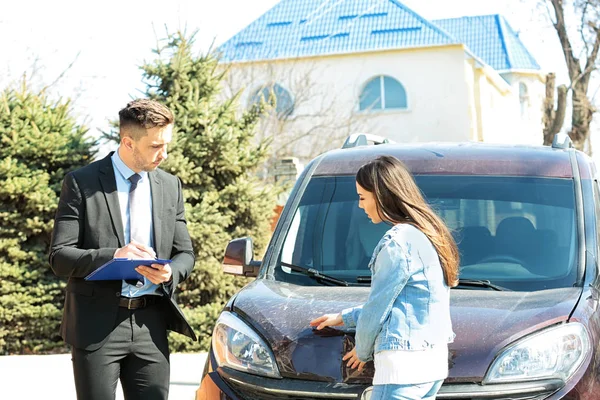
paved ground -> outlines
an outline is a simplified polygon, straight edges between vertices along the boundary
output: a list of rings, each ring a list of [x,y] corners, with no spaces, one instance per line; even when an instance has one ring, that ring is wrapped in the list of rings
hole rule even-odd
[[[0,385],[2,389],[1,399],[13,399],[76,400],[72,374],[72,366],[69,354],[55,355],[0,356]],[[205,361],[206,353],[199,353],[195,354],[171,354],[171,371],[170,400],[193,400],[199,384]],[[118,385],[117,400],[123,400],[121,389]]]

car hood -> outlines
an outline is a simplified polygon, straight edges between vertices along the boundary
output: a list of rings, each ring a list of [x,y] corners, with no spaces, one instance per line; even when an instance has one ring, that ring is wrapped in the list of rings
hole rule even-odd
[[[328,328],[318,331],[309,326],[309,321],[325,313],[337,313],[344,309],[365,303],[370,288],[358,287],[303,286],[270,280],[257,279],[236,296],[232,309],[265,338],[273,350],[281,375],[285,377],[351,383],[370,382],[373,374],[372,361],[361,374],[346,367],[341,357],[354,346],[354,330],[346,328]],[[556,323],[566,321],[577,302],[582,288],[562,288],[532,292],[524,292],[453,289],[451,293],[451,314],[456,340],[449,345],[449,381],[460,382],[480,382],[495,356],[502,348],[527,334]]]

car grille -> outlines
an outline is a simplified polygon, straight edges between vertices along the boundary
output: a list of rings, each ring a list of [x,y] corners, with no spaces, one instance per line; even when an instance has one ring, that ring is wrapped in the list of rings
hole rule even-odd
[[[564,386],[564,382],[559,379],[553,379],[528,382],[483,385],[475,383],[469,384],[444,384],[435,399],[442,400],[487,400],[492,399],[515,400],[541,400],[546,398]]]
[[[277,379],[263,378],[233,370],[226,368],[218,368],[218,374],[223,381],[240,399],[247,400],[338,400],[360,400],[361,393],[369,386],[363,385],[298,380],[296,379],[285,379],[281,380]],[[221,400],[230,400],[228,397]]]
[[[279,380],[259,377],[224,368],[218,368],[218,374],[239,399],[248,400],[324,400],[328,399],[347,400],[360,400],[362,392],[369,386],[365,385],[334,383],[288,379]],[[442,400],[543,400],[564,386],[564,382],[558,379],[527,382],[483,385],[478,383],[460,384],[444,384],[435,399]],[[220,400],[234,400],[229,397],[224,397]]]

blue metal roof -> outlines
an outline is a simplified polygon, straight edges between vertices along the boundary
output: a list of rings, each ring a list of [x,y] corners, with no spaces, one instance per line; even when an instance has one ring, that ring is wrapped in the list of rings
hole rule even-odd
[[[283,0],[218,48],[222,62],[251,61],[351,53],[375,50],[420,47],[451,44],[460,42],[431,22],[426,20],[396,0]]]
[[[540,70],[540,67],[534,58],[528,51],[516,33],[501,15],[486,15],[484,16],[473,16],[432,21],[437,25],[461,41],[478,57],[497,71],[514,70]]]

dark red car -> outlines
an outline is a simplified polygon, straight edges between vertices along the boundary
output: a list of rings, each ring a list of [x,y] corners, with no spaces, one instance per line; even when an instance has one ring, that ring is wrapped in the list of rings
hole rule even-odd
[[[450,345],[449,376],[438,394],[437,399],[600,399],[600,327],[598,261],[600,208],[598,177],[592,159],[572,148],[568,138],[550,147],[503,146],[474,143],[358,146],[329,152],[311,161],[298,180],[285,207],[263,260],[254,262],[252,242],[249,238],[234,240],[227,247],[223,267],[226,273],[258,277],[230,300],[216,324],[203,379],[196,399],[368,399],[373,371],[372,366],[361,373],[346,367],[341,357],[353,347],[354,330],[345,328],[314,331],[308,324],[312,318],[365,302],[369,291],[370,274],[367,265],[374,247],[388,226],[371,224],[357,204],[354,176],[360,166],[382,154],[397,156],[406,163],[427,199],[454,232],[461,254],[461,284],[451,292],[452,322],[457,339]]]

